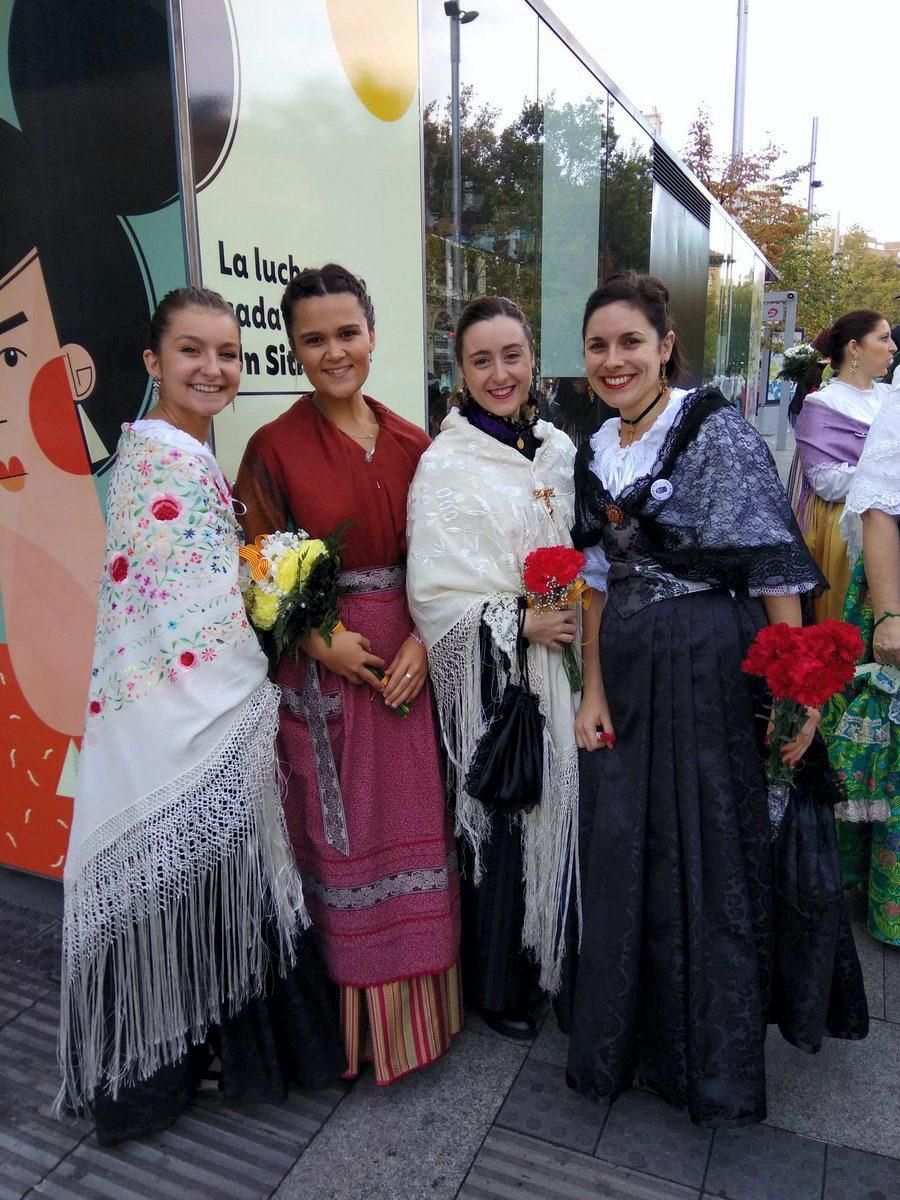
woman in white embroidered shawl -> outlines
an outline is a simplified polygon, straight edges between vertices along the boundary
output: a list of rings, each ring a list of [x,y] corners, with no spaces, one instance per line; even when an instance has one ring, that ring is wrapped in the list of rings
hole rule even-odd
[[[523,616],[531,682],[545,717],[544,786],[540,804],[512,820],[493,814],[465,791],[466,774],[481,735],[515,663],[525,555],[538,547],[571,543],[574,447],[567,436],[536,416],[530,394],[534,366],[532,336],[521,308],[503,297],[483,297],[466,306],[456,329],[456,354],[465,379],[464,404],[445,418],[439,435],[421,459],[409,496],[407,584],[411,612],[428,648],[431,677],[437,701],[462,859],[462,967],[464,994],[494,1028],[510,1037],[530,1037],[535,1028],[529,1009],[536,984],[552,995],[558,990],[564,952],[563,929],[570,903],[577,904],[577,752],[574,733],[574,701],[560,652],[577,637],[578,622],[572,610]]]
[[[289,1079],[321,1087],[342,1071],[334,1004],[310,938],[300,882],[286,839],[273,751],[278,718],[276,689],[267,681],[267,663],[246,620],[238,586],[237,529],[228,486],[206,444],[212,417],[236,396],[241,374],[239,328],[229,305],[215,292],[185,287],[164,297],[152,319],[146,361],[158,402],[148,418],[124,427],[108,495],[108,527],[89,700],[66,868],[60,1054],[64,1083],[56,1108],[94,1115],[101,1144],[144,1135],[171,1123],[190,1100],[214,1053],[220,1057],[225,1098],[284,1099]]]

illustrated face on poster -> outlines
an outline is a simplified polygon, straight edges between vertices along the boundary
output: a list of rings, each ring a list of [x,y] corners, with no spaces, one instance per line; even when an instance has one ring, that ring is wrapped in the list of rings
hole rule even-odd
[[[0,281],[0,455],[0,585],[11,665],[35,715],[57,732],[77,735],[81,728],[92,644],[82,631],[92,628],[96,603],[97,551],[102,555],[103,522],[76,404],[92,392],[96,373],[89,353],[79,344],[60,346],[37,252],[33,252]],[[53,669],[65,661],[68,670]]]
[[[146,401],[147,381],[141,358],[152,301],[154,252],[153,233],[141,243],[127,214],[143,214],[144,227],[178,193],[166,20],[152,0],[120,0],[108,11],[89,0],[14,0],[0,56],[0,441],[0,763],[0,862],[44,874],[61,873],[64,862],[93,648],[97,593],[104,553],[103,497],[121,425],[137,417]],[[179,272],[169,286],[184,283],[180,225],[174,224]],[[140,89],[120,66],[141,63]]]

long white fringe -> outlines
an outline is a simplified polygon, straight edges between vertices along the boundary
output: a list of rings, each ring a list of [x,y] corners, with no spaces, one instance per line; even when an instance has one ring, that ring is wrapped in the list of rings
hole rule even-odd
[[[235,1012],[264,989],[271,964],[262,929],[268,922],[277,936],[280,970],[293,966],[295,934],[308,924],[301,885],[287,837],[273,751],[278,719],[278,692],[265,682],[251,696],[220,745],[187,774],[128,809],[86,843],[66,878],[63,942],[62,1002],[58,1049],[64,1081],[53,1111],[89,1112],[94,1092],[100,1087],[115,1099],[120,1087],[144,1079],[183,1056],[190,1042],[202,1042],[210,1025]]]
[[[540,985],[551,997],[559,990],[565,953],[565,923],[569,903],[575,903],[580,910],[580,884],[578,866],[578,762],[575,742],[560,752],[555,749],[548,719],[544,735],[544,774],[541,804],[516,818],[522,837],[525,908],[522,943],[540,965]],[[492,828],[492,818],[482,803],[465,792],[465,777],[476,747],[486,727],[481,700],[482,662],[478,644],[484,602],[470,608],[461,621],[429,650],[429,665],[448,766],[448,790],[455,806],[455,834],[469,844],[473,853],[473,882],[478,886],[484,875],[482,847]],[[530,669],[532,688],[538,695],[542,712],[548,717],[545,689],[538,673]],[[507,679],[497,654],[494,662],[497,685],[501,693]]]

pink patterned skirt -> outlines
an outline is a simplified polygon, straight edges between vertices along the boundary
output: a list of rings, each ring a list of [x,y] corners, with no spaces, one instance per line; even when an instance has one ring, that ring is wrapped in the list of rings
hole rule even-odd
[[[409,717],[401,718],[369,687],[355,686],[303,656],[297,664],[283,658],[276,678],[283,691],[278,751],[286,777],[285,811],[290,838],[303,879],[306,900],[330,977],[343,987],[366,988],[448,971],[457,963],[459,944],[458,878],[450,819],[446,804],[430,690],[426,687],[415,700]],[[374,652],[389,663],[413,627],[405,599],[402,567],[343,573],[340,612],[346,628],[368,637]]]

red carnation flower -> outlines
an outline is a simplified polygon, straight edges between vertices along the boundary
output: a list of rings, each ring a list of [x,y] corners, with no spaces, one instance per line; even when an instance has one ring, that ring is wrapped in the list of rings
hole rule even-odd
[[[157,521],[170,521],[176,519],[182,511],[182,507],[177,498],[169,494],[160,494],[152,499],[150,503],[150,512]]]
[[[129,565],[128,560],[124,554],[117,554],[111,561],[108,566],[108,574],[110,579],[116,583],[120,583],[127,577]]]
[[[744,672],[765,677],[773,665],[796,650],[796,630],[785,623],[778,623],[765,627],[759,631],[749,649],[742,665]]]
[[[585,559],[582,553],[570,547],[560,546],[540,547],[526,557],[523,567],[523,581],[527,592],[536,595],[544,595],[556,589],[567,587],[578,577],[584,565]]]
[[[856,627],[846,622],[833,620],[828,620],[803,630],[804,643],[809,651],[826,663],[843,667],[856,664],[863,654],[864,647],[860,633]]]
[[[197,663],[197,656],[193,651],[187,650],[179,654],[179,663],[183,668],[188,669],[192,668]]]

